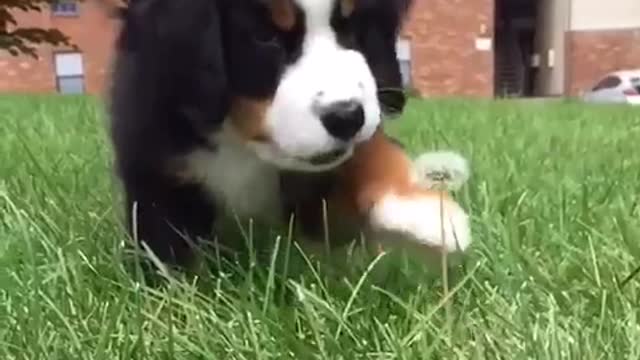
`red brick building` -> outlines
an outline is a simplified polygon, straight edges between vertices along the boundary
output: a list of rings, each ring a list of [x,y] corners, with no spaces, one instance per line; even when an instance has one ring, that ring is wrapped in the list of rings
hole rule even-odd
[[[604,12],[601,0],[415,0],[415,5],[398,44],[398,51],[407,85],[424,97],[457,96],[488,97],[507,95],[514,96],[543,96],[574,95],[588,87],[607,71],[640,66],[640,0],[608,0]],[[0,54],[0,92],[83,92],[98,94],[103,91],[110,61],[110,52],[117,22],[106,17],[104,11],[91,1],[79,4],[69,0],[60,0],[50,10],[39,13],[19,13],[18,18],[20,24],[58,28],[70,36],[82,51],[77,53],[46,47],[41,48],[39,60]]]
[[[106,76],[109,68],[111,49],[114,38],[116,22],[106,16],[104,10],[93,1],[78,3],[68,0],[58,1],[51,9],[40,12],[16,13],[16,19],[20,26],[33,26],[43,28],[56,28],[67,34],[80,49],[79,53],[71,52],[66,49],[56,49],[46,46],[40,48],[38,61],[26,56],[14,57],[7,53],[0,52],[0,92],[39,93],[53,93],[59,91],[65,92],[65,84],[72,83],[72,92],[81,91],[94,94],[101,93],[105,85]]]

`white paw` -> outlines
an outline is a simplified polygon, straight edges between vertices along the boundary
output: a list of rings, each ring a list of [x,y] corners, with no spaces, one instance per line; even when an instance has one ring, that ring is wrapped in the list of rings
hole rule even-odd
[[[456,253],[465,251],[471,243],[471,236],[469,222],[467,214],[456,202],[446,199],[441,199],[436,195],[429,197],[425,196],[419,197],[401,197],[390,193],[373,207],[370,220],[373,230],[386,236],[398,234],[405,240],[449,253]]]

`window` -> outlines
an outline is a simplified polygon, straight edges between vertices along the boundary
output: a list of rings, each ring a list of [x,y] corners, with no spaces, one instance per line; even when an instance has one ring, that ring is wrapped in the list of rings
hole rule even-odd
[[[619,77],[615,76],[608,76],[604,78],[593,87],[592,91],[596,91],[598,90],[610,88],[614,88],[620,85],[621,84],[621,80]]]
[[[57,88],[59,93],[64,94],[79,94],[84,93],[84,73],[82,57],[81,53],[74,52],[54,53],[54,60]]]
[[[639,94],[640,92],[640,78],[638,77],[632,77],[630,80],[632,86]]]
[[[77,1],[73,0],[54,0],[51,5],[52,12],[54,16],[77,16],[79,12],[78,5]]]
[[[406,88],[411,86],[411,57],[410,44],[409,40],[403,39],[399,39],[396,44],[396,49],[397,57],[399,62],[402,79],[403,86]]]

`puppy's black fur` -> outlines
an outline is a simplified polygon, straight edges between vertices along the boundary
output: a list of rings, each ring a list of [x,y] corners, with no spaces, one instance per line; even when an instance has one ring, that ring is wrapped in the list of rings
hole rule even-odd
[[[210,238],[217,215],[216,204],[201,184],[183,181],[170,170],[170,160],[198,149],[217,151],[218,144],[211,142],[211,135],[219,129],[224,121],[234,97],[266,99],[273,95],[286,65],[295,60],[304,31],[304,19],[300,19],[298,27],[286,33],[276,28],[269,20],[264,0],[131,0],[126,8],[117,11],[122,27],[116,45],[116,54],[110,100],[111,130],[117,174],[123,185],[129,233],[148,244],[160,259],[168,264],[185,265],[192,257],[192,250],[187,240],[197,242],[199,238]],[[363,53],[381,90],[380,101],[383,111],[390,113],[401,112],[405,102],[395,48],[400,19],[409,7],[409,0],[359,0],[359,11],[349,20],[336,18],[332,22],[344,46],[356,49]],[[135,222],[137,233],[133,233]]]

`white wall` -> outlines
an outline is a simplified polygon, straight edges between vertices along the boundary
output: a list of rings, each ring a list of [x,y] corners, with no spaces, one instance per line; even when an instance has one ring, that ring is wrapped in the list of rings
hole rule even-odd
[[[570,16],[570,30],[598,30],[617,29],[640,28],[640,0],[560,0],[563,1],[571,1]]]
[[[564,93],[565,71],[565,32],[568,27],[567,14],[569,7],[568,0],[538,0],[538,5],[537,32],[535,42],[535,51],[540,57],[537,79],[535,86],[536,95],[559,95]]]
[[[410,87],[412,80],[412,72],[411,49],[411,43],[409,39],[399,38],[396,43],[396,52],[397,58],[399,62],[402,81],[404,87]]]

